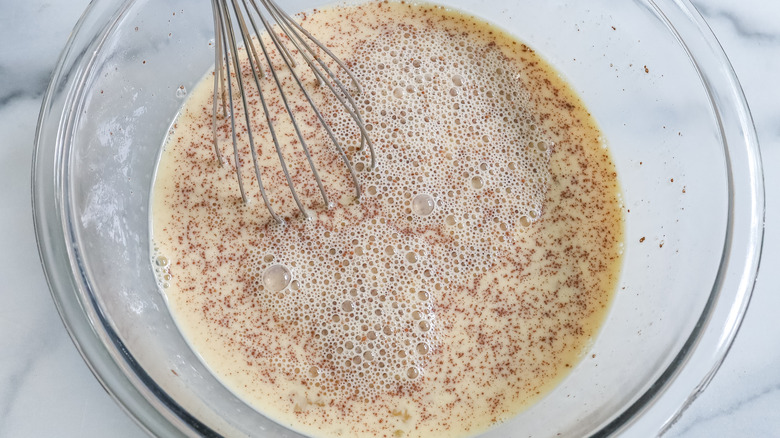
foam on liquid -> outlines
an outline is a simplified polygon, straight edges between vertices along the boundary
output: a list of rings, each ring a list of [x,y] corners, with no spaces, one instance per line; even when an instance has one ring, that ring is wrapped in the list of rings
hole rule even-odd
[[[328,91],[317,87],[305,66],[298,69],[358,169],[365,197],[358,205],[345,167],[283,67],[278,71],[335,208],[325,209],[299,144],[278,98],[270,105],[297,191],[314,216],[313,221],[300,220],[280,168],[261,110],[251,116],[264,182],[277,212],[290,219],[283,227],[272,221],[259,196],[247,146],[241,150],[242,169],[252,204],[244,206],[238,193],[227,119],[220,127],[222,153],[228,164],[218,168],[211,146],[212,76],[192,90],[161,156],[153,196],[154,264],[180,328],[218,378],[255,408],[286,425],[316,436],[466,436],[512,417],[555,385],[577,361],[601,322],[617,280],[622,223],[615,171],[597,128],[577,98],[534,52],[501,31],[469,16],[435,7],[374,2],[361,5],[320,10],[304,18],[304,26],[337,53],[360,79],[365,93],[356,97],[377,148],[379,166],[371,171],[354,124]],[[245,136],[242,108],[236,108],[239,138]],[[266,79],[263,91],[273,96],[275,84]]]

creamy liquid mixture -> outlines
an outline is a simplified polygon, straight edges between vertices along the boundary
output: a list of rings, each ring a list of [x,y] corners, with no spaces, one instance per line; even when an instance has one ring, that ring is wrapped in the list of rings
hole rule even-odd
[[[301,220],[280,169],[254,85],[249,85],[254,136],[259,148],[262,177],[276,211],[288,219],[286,225],[276,225],[263,205],[252,169],[241,108],[236,108],[243,174],[251,205],[242,204],[236,179],[228,121],[220,118],[220,145],[227,164],[219,168],[211,145],[212,74],[192,92],[165,144],[153,192],[153,234],[158,275],[180,329],[205,362],[228,387],[261,412],[294,429],[317,436],[413,437],[452,437],[473,435],[508,419],[550,390],[579,360],[601,324],[615,288],[621,260],[622,220],[616,171],[595,122],[572,91],[533,50],[498,29],[467,15],[426,5],[374,3],[318,10],[301,17],[304,26],[349,65],[365,89],[357,99],[377,149],[378,167],[369,171],[367,151],[360,151],[356,126],[331,94],[318,86],[305,65],[297,68],[358,169],[365,198],[358,204],[344,165],[275,52],[272,58],[335,207],[326,209],[269,75],[262,82],[296,187],[314,219]]]

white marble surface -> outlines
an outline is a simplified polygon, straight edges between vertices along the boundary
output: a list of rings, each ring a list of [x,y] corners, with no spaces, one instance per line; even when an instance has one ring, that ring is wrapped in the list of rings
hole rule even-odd
[[[0,2],[0,128],[0,291],[3,297],[0,318],[0,437],[140,437],[145,435],[111,399],[88,370],[68,336],[52,302],[40,265],[35,244],[30,205],[30,175],[33,140],[40,102],[53,67],[69,33],[86,5],[87,0],[48,1],[44,0],[4,1]],[[705,393],[697,399],[666,436],[671,437],[719,437],[723,436],[780,437],[780,318],[776,315],[780,306],[780,205],[780,84],[777,79],[780,65],[780,2],[761,0],[698,0],[694,1],[715,32],[736,69],[752,109],[761,144],[766,175],[767,226],[762,267],[749,311],[728,357]]]

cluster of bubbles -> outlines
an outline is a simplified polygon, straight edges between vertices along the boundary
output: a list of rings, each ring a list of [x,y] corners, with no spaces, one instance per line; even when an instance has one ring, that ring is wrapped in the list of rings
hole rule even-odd
[[[336,136],[341,138],[358,171],[366,198],[361,206],[367,212],[360,221],[333,222],[327,228],[315,220],[294,229],[270,227],[249,263],[257,299],[263,306],[313,339],[315,346],[293,361],[288,357],[275,358],[275,364],[329,394],[349,394],[364,400],[405,387],[424,376],[441,343],[441,322],[436,317],[438,298],[474,281],[476,273],[487,271],[503,251],[514,250],[515,236],[539,218],[549,182],[549,161],[552,144],[537,126],[515,64],[494,45],[484,44],[466,35],[421,31],[399,24],[398,30],[359,45],[352,69],[365,89],[357,101],[377,150],[378,167],[369,171],[368,154],[356,152],[360,144],[354,121],[333,102],[334,108],[325,108]]]
[[[341,224],[335,229],[308,224],[298,237],[289,229],[267,236],[265,247],[254,255],[257,298],[285,320],[296,321],[301,332],[312,334],[321,355],[304,363],[292,363],[280,357],[278,365],[298,373],[327,393],[350,392],[365,400],[421,377],[440,343],[440,323],[436,317],[436,297],[474,279],[474,272],[488,270],[499,251],[511,249],[514,230],[527,227],[540,216],[549,176],[550,142],[539,132],[527,107],[529,96],[509,69],[511,65],[495,47],[474,47],[469,39],[440,33],[421,33],[410,28],[365,45],[355,59],[367,59],[353,67],[365,88],[361,108],[378,150],[380,165],[369,173],[362,154],[353,154],[366,193],[365,208],[374,212],[365,220]],[[354,139],[354,124],[344,116],[331,124],[338,136]]]
[[[516,232],[525,229],[540,217],[550,177],[549,165],[552,143],[537,126],[528,93],[519,77],[518,64],[506,57],[498,46],[482,43],[472,36],[442,32],[423,32],[411,26],[400,25],[397,31],[387,33],[382,39],[370,40],[358,48],[352,70],[361,80],[364,90],[359,103],[371,135],[378,146],[379,169],[361,173],[365,193],[381,206],[381,215],[405,233],[423,234],[439,228],[454,251],[441,268],[463,278],[472,277],[474,270],[487,270],[498,253],[510,249]],[[348,139],[352,125],[344,114],[334,124],[336,133]],[[367,169],[364,155],[356,154],[357,170]]]
[[[424,241],[418,237],[379,233],[386,224],[379,218],[350,226],[348,230],[329,232],[310,223],[304,232],[309,238],[291,239],[288,230],[268,234],[264,250],[254,252],[250,262],[257,300],[283,321],[295,324],[299,333],[305,333],[313,338],[318,353],[304,361],[295,362],[283,357],[275,358],[275,365],[286,369],[289,374],[297,374],[330,395],[347,393],[360,399],[369,400],[387,391],[393,391],[415,381],[423,374],[432,354],[439,346],[439,327],[435,312],[434,289],[442,287],[435,283]]]
[[[161,253],[157,247],[154,247],[152,253],[151,262],[155,274],[155,278],[158,286],[163,289],[170,287],[170,282],[172,279],[170,272],[170,259]]]

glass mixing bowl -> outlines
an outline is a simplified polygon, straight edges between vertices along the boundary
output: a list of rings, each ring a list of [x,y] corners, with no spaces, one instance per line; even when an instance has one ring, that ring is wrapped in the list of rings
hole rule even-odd
[[[450,0],[442,2],[489,20],[518,36],[559,69],[591,110],[606,135],[619,172],[626,209],[625,262],[618,291],[607,320],[585,357],[556,389],[522,414],[484,434],[490,437],[611,435],[628,429],[646,437],[663,431],[706,385],[725,356],[746,310],[758,267],[763,229],[763,184],[758,144],[747,105],[731,66],[705,22],[686,0],[657,0],[568,2],[545,0]],[[219,383],[177,331],[150,266],[148,209],[152,174],[160,146],[183,100],[181,90],[190,90],[213,64],[211,5],[183,0],[108,0],[92,3],[79,22],[60,60],[43,103],[36,140],[33,181],[35,226],[44,270],[61,315],[81,354],[106,389],[143,428],[157,435],[300,436],[251,409]],[[292,13],[322,5],[319,1],[284,1],[284,8]]]

